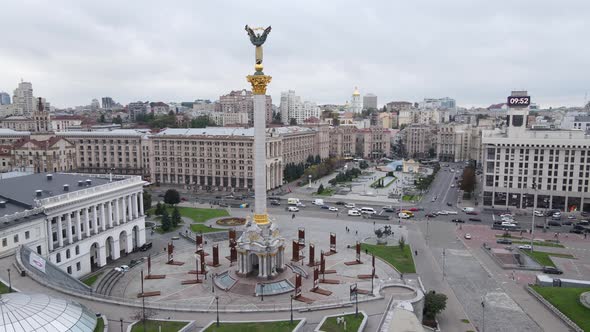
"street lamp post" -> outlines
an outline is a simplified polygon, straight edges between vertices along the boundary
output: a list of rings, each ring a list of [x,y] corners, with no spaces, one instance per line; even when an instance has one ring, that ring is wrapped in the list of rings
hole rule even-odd
[[[531,242],[530,244],[531,248],[531,252],[535,251],[534,250],[533,244],[535,227],[535,217],[537,205],[536,188],[536,183],[534,182],[533,181],[532,188],[534,190],[533,197],[534,200],[533,205],[532,224],[531,229]]]
[[[311,188],[311,185],[312,175],[310,175],[312,174],[308,175],[308,182],[309,180],[308,184],[308,188],[312,189]]]
[[[485,300],[482,296],[482,303],[481,301],[482,311],[482,332],[485,332]]]
[[[120,318],[120,322],[121,332],[123,332],[123,318]]]
[[[290,323],[293,324],[293,302],[294,296],[292,295],[290,295]]]
[[[264,299],[264,290],[265,284],[261,284],[261,301],[265,300]]]
[[[443,273],[443,280],[445,277],[445,258],[446,254],[445,252],[445,248],[443,248],[442,259],[443,257],[443,263],[442,261],[443,265],[442,263],[443,271],[442,271]]]
[[[218,275],[217,274],[216,272],[214,276],[213,273],[211,279],[212,289],[212,293],[216,292],[215,291],[214,284],[214,277]]]
[[[216,304],[216,325],[218,328],[220,324],[219,317],[219,301],[218,303],[219,297],[217,296],[215,296]]]
[[[8,274],[9,284],[9,292],[12,292],[11,281],[11,273],[10,275],[11,270],[9,267],[7,270]]]

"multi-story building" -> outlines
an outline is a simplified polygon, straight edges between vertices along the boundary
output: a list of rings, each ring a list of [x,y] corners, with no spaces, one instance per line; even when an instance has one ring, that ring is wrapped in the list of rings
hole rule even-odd
[[[47,132],[52,129],[51,124],[51,118],[50,113],[46,111],[45,104],[42,98],[38,98],[38,102],[37,109],[28,116],[11,116],[4,119],[0,122],[0,127],[20,131],[43,132]]]
[[[359,129],[356,133],[356,155],[366,159],[371,159],[371,160],[383,158],[391,155],[391,133],[389,129],[385,129],[381,127],[371,127],[369,128]]]
[[[330,156],[335,157],[354,157],[357,155],[356,148],[356,127],[352,126],[339,126],[330,128]]]
[[[108,260],[117,260],[121,255],[130,253],[145,243],[145,221],[143,205],[143,182],[140,177],[116,177],[58,173],[53,174],[39,173],[0,180],[0,255],[4,256],[13,253],[21,245],[28,247],[42,259],[48,260],[69,274],[77,278],[89,273],[92,269],[105,266]]]
[[[369,93],[364,96],[363,97],[363,109],[367,110],[368,109],[375,109],[376,111],[377,107],[378,109],[377,96],[371,93]]]
[[[33,90],[31,82],[21,82],[18,87],[14,90],[13,103],[15,107],[15,111],[14,115],[20,115],[29,116],[34,111],[36,103],[33,94]]]
[[[161,102],[151,102],[150,105],[151,109],[151,113],[155,115],[166,115],[169,113],[170,109],[169,105],[165,103]]]
[[[363,106],[360,93],[357,87],[356,86],[351,98],[350,108],[350,111],[355,114],[361,113],[363,108]]]
[[[151,113],[151,107],[149,103],[145,102],[146,103],[140,101],[136,102],[132,102],[127,105],[127,111],[129,115],[129,119],[134,122],[136,117],[138,114],[147,114]]]
[[[67,131],[73,128],[80,128],[84,119],[82,116],[76,115],[55,115],[50,118],[51,123],[51,127],[54,131],[58,132],[63,131]]]
[[[0,105],[7,105],[11,104],[11,102],[10,95],[8,93],[4,92],[0,92]]]
[[[437,131],[435,126],[420,124],[410,124],[403,131],[405,138],[405,146],[407,154],[412,158],[428,158],[431,154],[436,152],[436,147]]]
[[[437,145],[437,155],[440,161],[445,161],[456,162],[460,161],[475,160],[479,162],[481,159],[481,136],[483,128],[491,129],[491,126],[476,126],[474,122],[473,124],[451,124],[441,125],[438,130]]]
[[[311,118],[303,124],[305,127],[313,129],[315,131],[314,142],[314,150],[313,155],[319,155],[322,160],[328,158],[330,155],[330,128],[328,124],[322,122],[316,118]]]
[[[12,129],[8,129],[0,128],[0,145],[11,145],[20,140],[26,138],[30,137],[31,133],[32,132],[24,131],[16,131]]]
[[[113,108],[116,104],[112,98],[110,97],[102,97],[101,102],[103,110],[104,109],[109,109]]]
[[[253,128],[237,128],[210,127],[199,129],[167,129],[151,137],[153,152],[151,168],[152,180],[161,183],[170,183],[194,185],[202,189],[216,189],[220,188],[246,190],[253,188],[253,154],[254,132]],[[270,129],[267,131],[266,148],[267,189],[273,189],[283,184],[283,154],[280,137]]]
[[[573,211],[578,210],[590,212],[590,200],[588,196],[590,173],[590,140],[584,131],[552,130],[535,130],[526,128],[527,108],[512,108],[507,111],[507,127],[503,130],[484,131],[482,139],[483,150],[482,163],[484,175],[483,192],[483,205],[503,208],[510,207],[523,208],[536,207],[540,209],[558,209],[564,211]]]
[[[144,139],[145,134],[135,130],[125,129],[120,130],[104,131],[78,131],[60,132],[56,133],[56,136],[65,138],[74,144],[76,149],[75,160],[76,158],[76,168],[78,172],[106,174],[107,173],[140,175],[149,175],[149,165],[144,162],[143,150],[143,145],[148,144],[148,140]]]
[[[394,112],[398,113],[402,110],[413,108],[413,103],[404,101],[392,101],[394,102],[390,102],[385,105],[387,111],[390,112]]]
[[[419,103],[419,108],[424,109],[455,109],[456,107],[456,102],[454,99],[447,97],[443,97],[445,98],[424,98],[424,100],[423,101]]]
[[[206,114],[216,125],[221,126],[234,126],[238,125],[249,126],[249,118],[247,113],[220,112],[207,112]],[[201,112],[202,115],[205,115],[204,112]]]
[[[224,113],[244,113],[248,114],[248,125],[253,126],[254,117],[253,113],[254,109],[253,102],[253,95],[251,91],[244,89],[243,90],[231,91],[229,94],[220,96],[217,111]],[[272,121],[272,97],[268,95],[266,96],[265,111],[266,122],[269,123]]]
[[[13,170],[13,159],[12,152],[13,148],[12,145],[0,145],[0,173],[8,172],[9,171]]]
[[[291,123],[291,119],[295,119],[296,125],[302,125],[307,119],[320,117],[320,108],[314,102],[306,101],[302,102],[300,96],[296,95],[294,90],[290,90],[287,92],[282,92],[281,95],[280,111],[281,115],[281,120],[284,125],[288,125]]]
[[[14,168],[23,170],[30,170],[36,173],[45,172],[70,172],[76,169],[76,149],[73,143],[61,137],[40,135],[41,137],[32,136],[31,138],[25,138],[15,143],[12,147]]]
[[[305,163],[308,157],[311,156],[315,157],[317,151],[315,147],[316,131],[310,128],[297,126],[290,126],[288,127],[277,127],[268,129],[270,132],[279,135],[281,139],[283,163],[285,165],[292,163],[296,164]]]

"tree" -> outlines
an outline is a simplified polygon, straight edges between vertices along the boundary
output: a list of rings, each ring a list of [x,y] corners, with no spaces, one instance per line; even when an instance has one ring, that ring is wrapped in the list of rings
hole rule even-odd
[[[289,122],[289,125],[293,126],[297,125],[297,120],[295,118],[291,118]]]
[[[314,163],[316,164],[320,164],[322,160],[321,159],[320,155],[316,155],[315,158]]]
[[[428,153],[430,158],[432,158],[436,157],[436,149],[434,147],[430,147]]]
[[[369,167],[369,163],[368,165],[367,161],[363,160],[359,163],[360,170],[361,169],[363,170],[368,168]]]
[[[101,114],[99,120],[100,123],[105,123],[105,115],[103,114]]]
[[[164,232],[165,232],[169,231],[172,227],[172,224],[168,213],[166,209],[165,208],[161,218],[161,227]]]
[[[206,115],[201,115],[191,120],[190,127],[193,128],[205,128],[209,126],[215,126],[215,122],[214,122]]]
[[[437,293],[432,290],[426,294],[425,299],[423,313],[425,318],[430,320],[434,320],[436,315],[443,311],[446,307],[447,296],[441,293]]]
[[[112,122],[116,124],[122,124],[123,121],[120,115],[116,115],[118,116],[114,118]]]
[[[324,191],[325,190],[323,184],[320,184],[319,188],[318,186],[317,194],[322,194]]]
[[[143,202],[144,210],[146,211],[150,209],[152,205],[152,198],[150,193],[144,190],[143,195]]]
[[[158,215],[162,215],[165,209],[161,203],[162,202],[158,202],[155,209],[155,214]]]
[[[467,193],[471,193],[474,191],[476,182],[476,176],[474,168],[470,167],[466,167],[463,172],[460,188]]]
[[[164,202],[167,204],[174,205],[179,203],[180,201],[180,196],[178,191],[174,189],[170,189],[168,190],[167,190],[164,196]]]
[[[178,209],[178,207],[174,207],[173,213],[172,215],[171,222],[173,227],[177,227],[182,221],[180,213]]]
[[[398,242],[400,250],[403,251],[405,246],[405,238],[402,236],[399,240]]]

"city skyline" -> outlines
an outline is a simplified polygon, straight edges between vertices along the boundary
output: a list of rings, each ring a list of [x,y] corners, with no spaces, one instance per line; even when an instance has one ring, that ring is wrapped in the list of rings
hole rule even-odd
[[[589,69],[585,65],[590,49],[576,38],[590,28],[583,16],[590,4],[579,2],[564,6],[547,1],[536,2],[480,4],[476,9],[456,1],[442,5],[433,2],[422,8],[413,8],[411,4],[389,4],[384,2],[360,8],[353,2],[342,2],[335,11],[333,4],[281,5],[262,2],[244,4],[233,2],[224,8],[210,4],[196,6],[186,2],[174,8],[162,8],[148,4],[138,9],[131,4],[103,3],[72,5],[5,3],[0,19],[4,28],[20,26],[9,33],[0,47],[0,60],[4,65],[0,89],[10,94],[22,79],[33,83],[36,95],[46,97],[57,108],[88,104],[92,99],[107,96],[124,103],[140,100],[189,101],[199,98],[215,100],[228,91],[247,88],[243,58],[251,56],[241,30],[245,24],[270,24],[278,31],[269,37],[273,42],[265,51],[268,56],[265,70],[275,78],[269,93],[275,101],[280,100],[280,92],[292,89],[319,104],[342,104],[350,100],[354,86],[358,86],[361,94],[374,93],[382,104],[394,100],[419,101],[426,97],[453,97],[460,106],[488,106],[505,100],[507,90],[527,89],[541,107],[583,106],[589,86],[585,84]],[[23,25],[21,17],[28,17],[31,23]]]

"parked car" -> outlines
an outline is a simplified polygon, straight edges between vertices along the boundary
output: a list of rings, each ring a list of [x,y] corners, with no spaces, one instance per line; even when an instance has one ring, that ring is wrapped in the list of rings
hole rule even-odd
[[[422,210],[421,209],[417,207],[412,207],[407,210],[414,212]]]
[[[187,201],[187,198],[185,197],[181,197],[181,199],[179,200],[183,201]]]
[[[289,212],[298,212],[299,210],[299,208],[295,206],[289,206],[288,209]]]
[[[571,220],[566,220],[561,223],[564,225],[572,225],[573,223],[573,221]]]
[[[445,203],[448,205],[446,206],[452,206],[452,203],[450,202]]]
[[[464,236],[465,239],[471,239],[472,238],[470,234],[468,233],[467,232]]]
[[[119,267],[114,268],[115,271],[124,273],[128,271],[129,271],[129,266],[127,265],[122,265]]]
[[[348,203],[344,205],[346,206],[344,207],[351,209],[351,208],[355,208],[355,203]]]
[[[534,216],[539,217],[543,217],[544,215],[542,211],[535,210],[534,213],[533,211]]]
[[[561,226],[561,223],[558,221],[554,220],[550,220],[549,222],[548,220],[548,225],[551,226]]]
[[[452,219],[452,222],[457,223],[465,223],[465,221],[461,219]]]
[[[330,207],[326,205],[323,205],[319,207],[322,209],[330,209]]]
[[[425,215],[425,217],[432,218],[436,217],[438,215],[433,213],[429,213]]]
[[[512,241],[510,239],[504,238],[499,238],[495,241],[499,244],[510,244],[508,245],[512,244]]]
[[[577,218],[574,216],[576,215],[571,214],[573,215],[570,215],[566,218],[572,220]]]
[[[583,211],[579,214],[581,214],[581,216],[586,217],[590,216],[590,213],[585,211]]]
[[[472,217],[467,220],[471,221],[476,222],[480,222],[483,220],[480,218],[476,218]]]
[[[410,217],[411,216],[405,213],[401,212],[398,215],[399,218],[404,219],[409,219]]]
[[[528,244],[524,244],[526,245],[522,245],[518,246],[519,249],[524,250],[532,250],[532,246]]]
[[[338,208],[334,207],[329,207],[329,211],[336,212],[338,212]]]
[[[151,246],[153,245],[152,242],[147,242],[145,243],[140,247],[140,251],[146,251],[153,247]]]
[[[469,211],[465,213],[468,215],[478,215],[478,212],[474,211]]]
[[[446,211],[438,211],[437,214],[440,215],[447,215],[450,214]]]
[[[544,272],[542,273],[553,274],[563,274],[563,271],[555,267],[549,266],[544,266],[542,271]]]
[[[369,207],[362,207],[360,210],[361,213],[366,214],[376,214],[376,212],[373,208]]]
[[[395,209],[391,208],[383,208],[383,211],[386,212],[396,212]]]
[[[350,209],[352,210],[348,210],[348,216],[361,216],[361,215],[360,211],[359,211],[355,209]]]
[[[346,203],[342,201],[338,201],[334,204],[337,205],[345,205]]]
[[[455,186],[455,184],[451,184],[451,188],[454,188]]]

